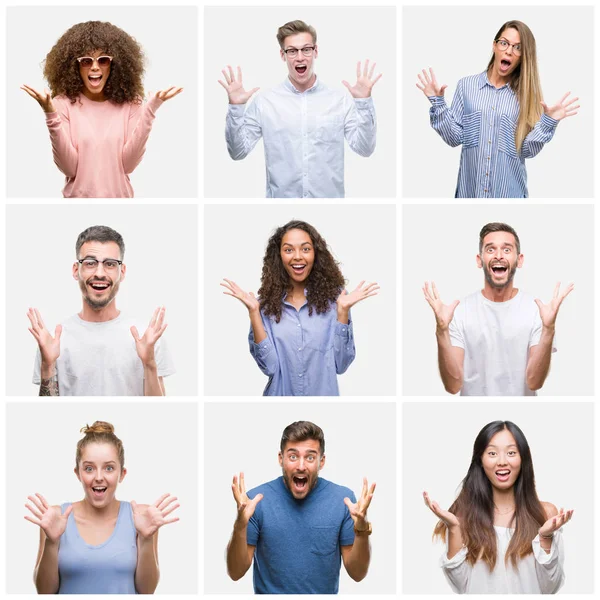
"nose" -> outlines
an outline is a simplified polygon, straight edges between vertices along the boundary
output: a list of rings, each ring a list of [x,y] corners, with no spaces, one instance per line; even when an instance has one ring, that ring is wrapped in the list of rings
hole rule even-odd
[[[513,46],[510,44],[508,44],[506,51],[506,53],[508,53],[512,54],[513,52]]]
[[[304,458],[301,457],[299,462],[298,469],[300,471],[304,471],[305,469],[305,462]]]
[[[505,465],[507,461],[506,462],[506,457],[503,453],[499,453],[497,461],[498,466],[499,465]]]
[[[96,274],[100,271],[101,273],[105,273],[105,268],[103,263],[99,261],[96,267]]]
[[[297,259],[301,257],[300,249],[296,249],[294,252],[294,259]]]

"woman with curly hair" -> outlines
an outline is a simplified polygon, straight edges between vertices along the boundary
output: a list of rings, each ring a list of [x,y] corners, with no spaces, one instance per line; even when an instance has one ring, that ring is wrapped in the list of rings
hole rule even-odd
[[[447,542],[447,552],[442,557],[441,566],[453,591],[457,593],[484,594],[496,593],[511,594],[519,593],[538,594],[556,593],[564,583],[563,563],[564,557],[561,527],[571,519],[573,510],[559,512],[553,504],[540,501],[537,495],[530,447],[521,429],[511,421],[496,421],[488,424],[479,432],[474,443],[471,463],[458,497],[448,510],[444,510],[424,492],[424,502],[439,519],[433,533]]]
[[[343,374],[355,358],[355,350],[350,308],[360,301],[377,294],[379,287],[376,283],[367,284],[363,281],[350,293],[344,290],[344,278],[326,242],[314,227],[303,221],[293,220],[275,230],[268,242],[263,262],[261,285],[257,297],[243,290],[234,282],[227,279],[221,285],[226,288],[225,294],[239,299],[248,309],[251,325],[249,337],[250,351],[262,372],[270,378],[263,394],[269,396],[298,396],[339,395],[336,373]]]
[[[134,197],[129,176],[141,161],[157,110],[163,102],[179,94],[183,89],[172,87],[155,93],[147,102],[143,102],[144,55],[141,47],[135,39],[119,28],[107,22],[91,21],[74,25],[63,34],[48,54],[45,61],[44,74],[51,88],[42,93],[27,85],[21,88],[39,103],[44,112],[51,139],[54,162],[67,179],[63,192],[64,197]]]
[[[34,583],[39,594],[153,594],[159,582],[158,555],[158,531],[162,526],[179,521],[178,517],[168,516],[180,506],[171,494],[164,494],[151,505],[116,500],[116,491],[126,474],[123,443],[115,434],[113,424],[97,421],[81,429],[85,436],[77,443],[75,473],[83,487],[84,497],[80,501],[53,506],[39,493],[27,497],[30,503],[25,505],[31,514],[23,518],[40,527],[40,541],[34,574]]]

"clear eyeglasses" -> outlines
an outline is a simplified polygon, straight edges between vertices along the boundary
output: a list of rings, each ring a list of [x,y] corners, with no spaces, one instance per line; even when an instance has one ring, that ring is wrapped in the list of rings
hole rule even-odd
[[[300,49],[294,48],[290,48],[283,50],[287,57],[291,58],[295,58],[298,54],[299,50],[302,54],[302,55],[307,57],[312,55],[316,46],[306,46]]]
[[[522,51],[522,47],[520,43],[516,44],[510,44],[507,40],[503,39],[495,40],[495,42],[502,51],[507,50],[509,46],[512,46],[513,51],[515,55],[520,56]]]
[[[95,271],[98,267],[99,264],[102,264],[105,271],[114,271],[121,265],[123,261],[116,259],[105,259],[101,261],[91,258],[78,259],[79,263],[85,271]]]
[[[104,55],[97,58],[89,57],[80,57],[76,59],[83,68],[91,68],[95,60],[100,67],[108,67],[111,63],[114,57]]]

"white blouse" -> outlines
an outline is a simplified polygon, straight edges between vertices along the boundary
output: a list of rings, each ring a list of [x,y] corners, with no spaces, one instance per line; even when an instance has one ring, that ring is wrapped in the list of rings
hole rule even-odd
[[[555,594],[562,586],[565,578],[563,570],[564,555],[561,529],[554,533],[550,553],[547,553],[541,548],[539,534],[532,542],[533,553],[519,561],[516,570],[510,561],[506,565],[504,559],[514,530],[509,528],[494,526],[497,540],[497,558],[494,570],[490,571],[487,564],[481,559],[472,565],[466,561],[468,548],[464,547],[450,560],[444,552],[440,564],[453,591],[460,594],[507,594]]]

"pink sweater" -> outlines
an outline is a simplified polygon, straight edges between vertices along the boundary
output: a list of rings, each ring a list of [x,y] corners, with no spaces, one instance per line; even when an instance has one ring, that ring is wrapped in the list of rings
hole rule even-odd
[[[74,104],[62,95],[53,99],[57,112],[46,113],[46,123],[49,130],[55,164],[66,177],[66,184],[63,190],[63,197],[134,197],[129,176],[141,161],[152,126],[156,111],[163,102],[154,97],[141,105],[132,103],[116,104],[110,101],[95,102],[81,94]]]

